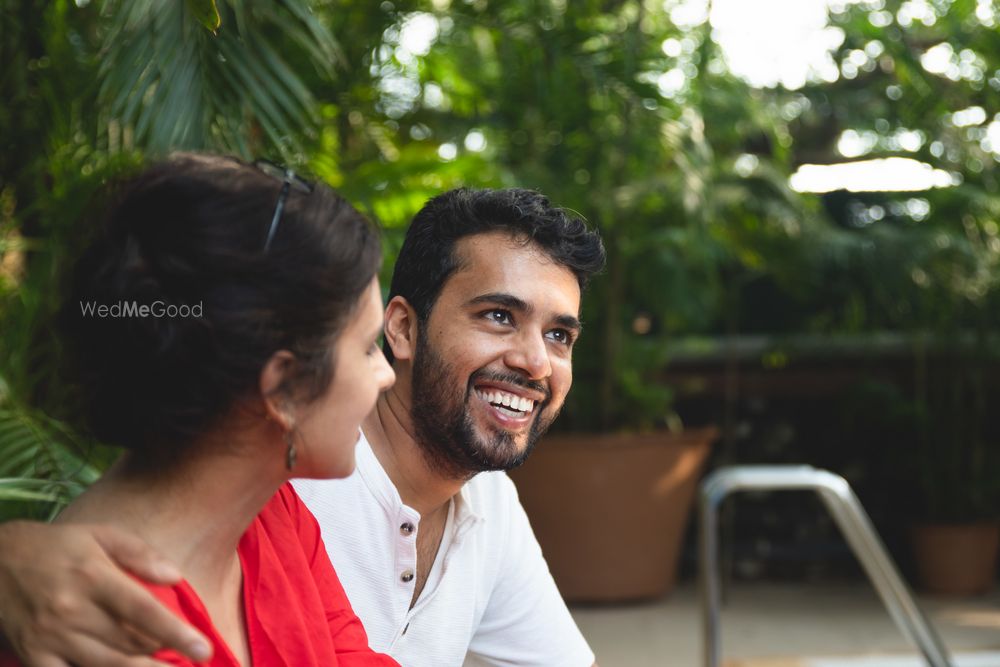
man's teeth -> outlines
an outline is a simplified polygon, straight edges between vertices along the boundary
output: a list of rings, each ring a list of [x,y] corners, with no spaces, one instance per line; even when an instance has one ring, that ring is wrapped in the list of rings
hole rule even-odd
[[[476,391],[480,398],[498,407],[503,406],[519,412],[532,412],[534,405],[533,400],[517,396],[509,393],[497,391]]]

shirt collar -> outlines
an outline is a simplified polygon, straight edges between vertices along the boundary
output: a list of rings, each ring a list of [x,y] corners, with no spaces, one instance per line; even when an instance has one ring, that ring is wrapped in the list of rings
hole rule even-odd
[[[375,455],[370,443],[362,431],[356,447],[356,470],[361,476],[365,483],[384,509],[391,511],[395,511],[402,507],[403,503],[396,488]]]
[[[395,510],[404,505],[396,487],[376,457],[363,431],[356,447],[356,468],[368,487],[386,509]],[[467,482],[453,498],[455,526],[458,532],[463,533],[471,526],[485,520],[485,516],[481,514]]]
[[[463,485],[458,494],[453,498],[455,506],[455,521],[460,530],[467,524],[472,524],[485,521],[486,517],[479,509],[469,488],[470,482]]]

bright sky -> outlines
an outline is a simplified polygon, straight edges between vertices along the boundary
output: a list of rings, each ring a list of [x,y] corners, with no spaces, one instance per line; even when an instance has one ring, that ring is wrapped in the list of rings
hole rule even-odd
[[[828,165],[803,164],[790,179],[791,187],[800,192],[824,193],[839,189],[845,189],[852,192],[879,191],[912,191],[951,186],[957,184],[953,176],[944,170],[934,168],[930,165],[910,158],[892,157]],[[873,187],[873,178],[877,178],[877,187]]]
[[[862,2],[869,8],[869,20],[876,26],[887,26],[894,22],[905,27],[918,21],[930,26],[937,20],[929,0],[905,0],[895,15],[885,10],[885,0],[711,0],[662,0],[674,24],[681,28],[703,25],[709,19],[730,70],[756,87],[782,86],[793,91],[812,81],[835,81],[840,77],[852,78],[875,67],[884,45],[874,40],[849,54],[844,63],[837,64],[830,53],[844,42],[843,30],[828,25],[828,11]],[[791,187],[802,192],[827,192],[839,189],[855,191],[919,191],[955,185],[958,178],[927,163],[902,157],[880,160],[863,160],[864,156],[880,149],[906,153],[920,151],[927,139],[922,132],[901,128],[880,135],[870,130],[846,129],[837,142],[838,152],[851,164],[831,165],[804,165],[790,180]],[[450,19],[419,13],[411,15],[400,30],[396,57],[404,64],[430,51],[442,25]],[[983,72],[972,51],[957,53],[946,43],[929,48],[920,61],[929,73],[954,80],[982,78]],[[973,107],[953,113],[950,121],[957,127],[982,126],[982,148],[1000,158],[1000,112],[991,119],[983,108]],[[682,89],[693,70],[681,66],[653,76],[663,95],[669,98]],[[992,0],[977,0],[976,17],[988,27],[1000,23],[1000,16]],[[674,58],[693,49],[689,39],[670,39],[663,42],[663,52]],[[486,137],[475,130],[476,136],[466,139],[467,150],[484,150]],[[447,143],[439,153],[443,159],[454,159],[458,146]],[[430,83],[424,90],[424,102],[432,104],[439,87]],[[404,89],[406,80],[388,81],[385,87]],[[934,142],[928,147],[933,155],[940,156],[943,149]],[[419,95],[419,84],[411,96]],[[440,0],[442,9],[448,1]]]
[[[835,81],[841,76],[857,75],[859,69],[873,67],[882,50],[881,44],[872,41],[863,51],[852,52],[842,71],[830,54],[844,42],[843,30],[828,25],[827,14],[831,7],[842,6],[857,0],[713,0],[710,19],[715,40],[721,45],[730,70],[757,87],[780,85],[792,90],[800,88],[810,80]],[[888,159],[861,160],[837,165],[804,165],[790,178],[790,184],[796,191],[820,193],[843,189],[854,192],[869,191],[918,191],[954,185],[955,180],[949,173],[914,159],[897,157]],[[894,16],[877,8],[881,3],[868,3],[874,6],[870,16],[873,23],[933,21],[933,13],[925,0],[911,0]],[[838,151],[846,158],[860,158],[880,144],[875,132],[859,133],[849,129],[838,140]],[[916,151],[922,147],[925,138],[920,133],[903,129],[882,143],[895,150]],[[708,0],[681,0],[677,12],[704,15]],[[925,67],[946,70],[950,54],[933,54]]]
[[[827,26],[827,8],[830,0],[713,0],[710,18],[714,38],[722,47],[731,71],[758,86],[772,86],[780,83],[791,90],[802,87],[810,77],[836,81],[839,71],[829,52],[842,43],[844,36],[841,30]],[[708,0],[681,0],[671,12],[673,22],[682,25],[703,21],[708,5]]]

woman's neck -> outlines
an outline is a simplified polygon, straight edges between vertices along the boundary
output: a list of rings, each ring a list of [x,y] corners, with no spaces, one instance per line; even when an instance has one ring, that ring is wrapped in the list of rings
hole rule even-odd
[[[274,465],[272,470],[263,470],[262,459],[269,458],[240,447],[209,447],[207,451],[157,473],[136,473],[125,456],[60,516],[59,521],[111,524],[135,534],[176,565],[207,604],[231,584],[234,571],[238,573],[237,547],[241,537],[255,517],[287,477],[283,468]]]

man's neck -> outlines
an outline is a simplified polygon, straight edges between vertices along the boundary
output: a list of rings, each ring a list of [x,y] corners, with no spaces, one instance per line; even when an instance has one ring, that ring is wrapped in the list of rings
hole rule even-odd
[[[410,412],[411,406],[409,400],[394,387],[380,396],[375,408],[364,422],[363,429],[375,455],[398,491],[403,502],[418,511],[425,519],[447,511],[448,501],[460,491],[467,479],[452,477],[430,467],[415,437]]]

